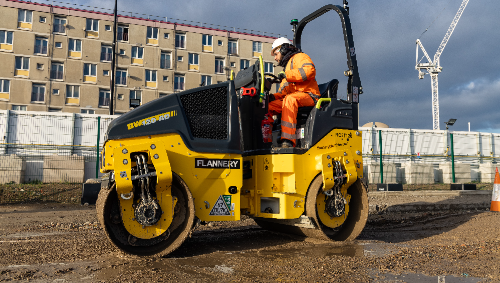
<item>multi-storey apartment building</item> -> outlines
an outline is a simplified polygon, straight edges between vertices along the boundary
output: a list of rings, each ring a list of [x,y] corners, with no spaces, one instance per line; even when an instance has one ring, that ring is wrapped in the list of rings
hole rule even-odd
[[[113,32],[113,15],[104,13],[12,0],[0,0],[0,110],[54,111],[95,114],[109,114],[111,68]],[[172,93],[204,85],[208,85],[227,80],[231,71],[237,72],[255,62],[261,54],[265,63],[265,71],[274,73],[273,60],[269,51],[275,38],[266,36],[123,16],[119,16],[117,30],[117,56],[115,110],[116,115],[131,110],[130,99],[139,99],[141,104]]]

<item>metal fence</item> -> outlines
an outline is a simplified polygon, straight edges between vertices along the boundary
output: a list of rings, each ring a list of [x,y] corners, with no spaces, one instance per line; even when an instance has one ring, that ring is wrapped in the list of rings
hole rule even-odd
[[[99,153],[102,148],[109,123],[118,116],[83,114],[36,112],[0,110],[0,203],[6,203],[24,201],[79,201],[76,196],[81,193],[81,184],[88,179],[98,177]],[[405,129],[374,128],[361,128],[363,142],[362,151],[365,168],[370,164],[376,164],[381,161],[385,164],[418,164],[428,164],[435,168],[451,161],[453,147],[454,162],[469,164],[472,171],[480,171],[484,164],[496,165],[500,159],[500,134],[472,132],[457,132]],[[480,173],[474,173],[470,176],[473,181]],[[491,171],[491,166],[485,168]],[[451,138],[453,134],[453,145]]]

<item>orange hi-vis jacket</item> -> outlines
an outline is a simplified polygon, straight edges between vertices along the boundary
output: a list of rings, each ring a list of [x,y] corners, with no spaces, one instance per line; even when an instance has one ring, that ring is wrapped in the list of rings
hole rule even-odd
[[[315,66],[309,56],[304,53],[298,53],[291,57],[285,69],[286,79],[283,79],[280,85],[278,92],[274,94],[276,99],[281,99],[285,96],[292,93],[299,92],[310,93],[319,97],[315,99],[319,98],[320,94],[317,82],[315,78],[316,74]]]
[[[315,78],[316,72],[315,67],[309,56],[303,53],[298,53],[291,57],[285,69],[286,79],[282,80],[278,92],[274,94],[275,100],[269,103],[269,112],[273,115],[282,113],[281,122],[282,131],[281,138],[290,140],[296,146],[296,133],[297,113],[299,107],[314,106],[320,96],[320,92]]]

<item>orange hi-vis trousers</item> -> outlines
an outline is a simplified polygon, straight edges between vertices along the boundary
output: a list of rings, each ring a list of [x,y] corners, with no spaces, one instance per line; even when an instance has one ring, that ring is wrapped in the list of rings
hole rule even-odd
[[[276,115],[281,113],[281,126],[282,130],[281,139],[287,139],[292,142],[294,147],[296,146],[296,132],[297,116],[298,108],[301,107],[314,106],[315,102],[311,96],[307,93],[301,92],[295,92],[285,96],[283,99],[277,99],[269,103],[269,113],[272,115]]]

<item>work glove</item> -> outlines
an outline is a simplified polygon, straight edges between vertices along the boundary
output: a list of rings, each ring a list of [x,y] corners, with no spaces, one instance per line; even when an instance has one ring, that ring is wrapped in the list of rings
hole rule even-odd
[[[286,78],[286,75],[284,71],[281,71],[277,76],[280,81],[281,81]]]
[[[276,100],[275,99],[274,94],[269,94],[269,102]]]

